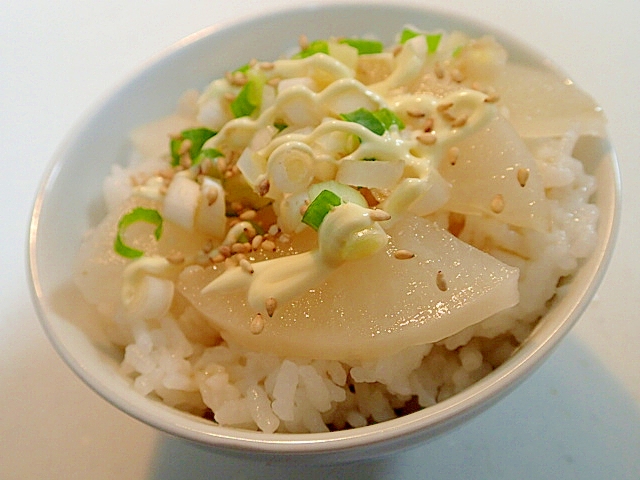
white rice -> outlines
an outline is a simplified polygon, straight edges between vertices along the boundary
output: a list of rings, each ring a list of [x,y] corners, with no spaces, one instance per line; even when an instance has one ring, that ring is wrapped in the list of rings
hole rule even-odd
[[[595,188],[594,179],[583,172],[581,163],[573,158],[555,158],[553,166],[542,164],[542,169],[562,170],[566,176],[562,186],[550,185],[548,197],[554,199],[554,229],[549,233],[526,232],[518,241],[531,260],[526,262],[509,255],[497,247],[513,240],[500,223],[484,220],[476,222],[469,218],[460,238],[481,247],[491,237],[496,248],[491,253],[505,262],[515,264],[521,269],[520,283],[521,299],[519,304],[436,344],[415,346],[389,358],[352,364],[335,361],[283,358],[248,351],[222,340],[216,346],[207,346],[212,336],[201,336],[203,320],[193,307],[187,305],[177,317],[169,314],[153,327],[141,322],[133,330],[133,339],[124,349],[122,372],[132,379],[133,386],[140,394],[158,398],[170,405],[200,416],[210,416],[218,424],[268,432],[316,432],[353,427],[384,421],[413,410],[430,406],[459,392],[486,375],[502,363],[529,334],[547,307],[547,300],[554,295],[558,280],[576,269],[580,259],[591,251],[596,240],[597,208],[588,201]],[[557,184],[557,177],[550,173],[549,177]]]
[[[566,143],[576,141],[569,137],[558,140],[558,144],[531,145],[552,206],[553,228],[547,233],[515,229],[490,218],[468,216],[459,238],[520,269],[520,303],[437,343],[411,347],[390,357],[357,363],[289,358],[248,351],[228,341],[211,327],[206,319],[186,301],[178,302],[165,316],[154,322],[122,322],[108,306],[112,301],[98,296],[86,299],[97,306],[102,314],[114,320],[107,331],[113,342],[123,348],[121,369],[136,391],[184,411],[209,418],[221,425],[267,432],[315,432],[358,427],[388,420],[447,399],[485,376],[504,362],[527,337],[548,308],[549,300],[558,293],[561,280],[575,272],[581,260],[590,254],[597,242],[598,209],[590,201],[596,187],[594,178],[584,172],[582,162],[563,153]],[[131,194],[129,178],[159,170],[158,162],[134,162],[129,168],[115,167],[103,187],[110,211]],[[447,215],[435,215],[434,220],[447,227]]]

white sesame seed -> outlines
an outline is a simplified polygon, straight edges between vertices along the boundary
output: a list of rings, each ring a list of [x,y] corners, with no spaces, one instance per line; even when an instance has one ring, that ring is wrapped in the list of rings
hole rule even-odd
[[[520,168],[517,172],[517,177],[519,184],[523,187],[525,186],[529,178],[530,172],[531,171],[527,168]]]
[[[369,211],[369,217],[374,221],[385,221],[390,219],[391,215],[387,212],[381,209],[372,209],[370,210]]]
[[[272,297],[268,297],[265,302],[265,306],[267,313],[270,317],[272,317],[274,313],[277,306],[277,300]]]
[[[437,138],[434,132],[427,132],[421,134],[416,137],[419,142],[423,144],[428,146],[432,145],[436,143]]]
[[[180,264],[185,262],[185,258],[183,254],[178,252],[170,255],[166,257],[167,261],[172,264]]]
[[[459,155],[459,148],[454,146],[449,149],[447,153],[447,159],[450,165],[455,165],[457,162]]]
[[[463,81],[465,78],[464,74],[458,69],[453,68],[450,73],[451,77],[452,80],[459,83]]]
[[[501,194],[497,194],[492,198],[491,202],[490,207],[493,212],[497,214],[501,213],[504,209],[505,205],[504,198]]]
[[[273,252],[276,250],[276,246],[274,242],[270,240],[264,240],[261,245],[261,249],[265,251]]]
[[[410,259],[415,257],[415,253],[412,252],[408,250],[400,249],[402,250],[397,250],[394,254],[395,259],[403,260]]]
[[[243,212],[238,217],[242,220],[251,220],[255,219],[257,215],[256,211],[252,209],[248,209]]]
[[[442,271],[438,271],[436,277],[436,284],[439,290],[443,291],[443,292],[447,290],[448,288],[444,275]]]
[[[467,123],[468,119],[468,115],[464,114],[463,114],[451,120],[451,126],[454,127],[461,127],[465,125]]]
[[[257,250],[261,245],[263,241],[263,236],[258,234],[259,235],[254,236],[251,243],[251,246],[253,250]]]
[[[309,46],[309,41],[307,36],[303,34],[302,33],[299,37],[298,42],[300,49],[303,50],[307,49]]]
[[[407,112],[406,112],[409,117],[416,118],[421,118],[425,116],[426,114],[423,112],[415,110],[407,110]]]
[[[253,267],[249,261],[245,258],[241,258],[239,262],[239,266],[246,272],[251,274],[255,273]]]
[[[261,314],[257,313],[253,318],[250,324],[250,332],[253,334],[259,334],[263,331],[264,327],[264,320]]]

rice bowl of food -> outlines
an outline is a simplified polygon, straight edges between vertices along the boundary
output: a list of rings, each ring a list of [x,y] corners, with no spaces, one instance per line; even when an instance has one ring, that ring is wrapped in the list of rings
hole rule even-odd
[[[220,449],[266,455],[305,455],[324,460],[353,459],[387,453],[432,437],[459,424],[503,396],[540,363],[576,321],[596,291],[612,250],[618,212],[618,175],[614,152],[607,141],[605,116],[595,101],[538,53],[494,29],[457,16],[415,7],[345,4],[293,9],[197,33],[145,66],[85,118],[60,149],[36,199],[30,235],[30,263],[34,296],[45,331],[64,360],[94,390],[123,411],[161,430]]]

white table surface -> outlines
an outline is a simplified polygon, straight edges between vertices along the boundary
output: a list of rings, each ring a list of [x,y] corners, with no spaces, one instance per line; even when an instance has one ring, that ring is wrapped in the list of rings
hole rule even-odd
[[[600,290],[584,316],[543,366],[508,397],[461,428],[414,449],[381,460],[328,467],[302,467],[236,460],[157,432],[111,407],[77,379],[51,348],[31,306],[25,260],[26,234],[32,203],[42,172],[64,136],[86,111],[143,62],[185,36],[204,27],[291,4],[291,0],[192,0],[188,2],[104,0],[1,0],[0,13],[0,143],[5,169],[0,176],[1,231],[0,301],[0,479],[68,479],[327,478],[491,478],[639,479],[640,475],[640,261],[637,245],[640,237],[640,60],[638,53],[639,0],[564,0],[560,2],[537,0],[478,0],[423,1],[500,27],[546,53],[599,101],[610,119],[610,133],[620,161],[624,189],[622,221],[615,255]]]

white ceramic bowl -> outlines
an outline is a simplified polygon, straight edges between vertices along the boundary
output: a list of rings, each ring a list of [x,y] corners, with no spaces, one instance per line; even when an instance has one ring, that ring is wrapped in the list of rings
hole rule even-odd
[[[202,419],[183,413],[136,393],[118,371],[121,353],[109,346],[92,324],[82,301],[70,288],[71,266],[83,233],[96,221],[101,211],[100,198],[101,184],[114,161],[123,162],[127,155],[127,135],[132,128],[172,112],[181,93],[190,88],[202,89],[209,81],[250,58],[272,59],[293,46],[299,34],[304,33],[311,38],[325,38],[331,35],[354,35],[374,33],[388,43],[407,22],[425,29],[460,29],[472,35],[493,34],[509,51],[512,59],[549,67],[548,62],[541,56],[512,38],[475,22],[445,13],[416,7],[358,3],[343,5],[314,5],[278,12],[226,26],[216,26],[189,37],[155,59],[122,85],[78,124],[59,150],[45,175],[34,206],[29,249],[33,296],[44,328],[62,358],[89,386],[114,405],[136,418],[162,430],[203,444],[237,453],[275,457],[300,455],[323,461],[353,460],[387,453],[423,441],[464,422],[506,394],[538,366],[571,327],[587,306],[601,280],[613,246],[618,214],[619,185],[617,165],[612,149],[592,152],[593,162],[589,167],[599,180],[597,203],[601,211],[597,249],[576,275],[566,296],[556,303],[515,355],[488,376],[452,398],[418,412],[373,426],[323,434],[266,434],[221,427]]]

